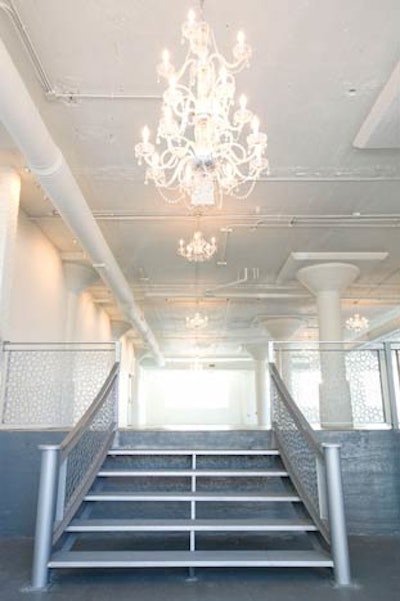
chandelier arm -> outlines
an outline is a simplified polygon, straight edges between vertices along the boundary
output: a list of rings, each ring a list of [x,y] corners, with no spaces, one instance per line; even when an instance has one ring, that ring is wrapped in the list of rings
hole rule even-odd
[[[169,204],[177,204],[183,201],[185,197],[185,195],[183,192],[178,196],[175,198],[173,198],[167,195],[161,187],[157,187],[157,189],[159,193],[163,200]],[[175,190],[175,188],[170,188],[170,190]]]
[[[235,61],[231,62],[226,59],[221,53],[216,42],[214,33],[215,32],[211,31],[211,43],[213,47],[215,54],[220,57],[225,67],[230,71],[235,74],[241,72],[248,62],[250,57],[244,57]]]
[[[233,62],[228,61],[223,55],[219,53],[217,49],[213,53],[209,55],[209,60],[212,61],[216,60],[219,65],[223,65],[228,71],[231,75],[235,74],[235,75],[239,73],[243,70],[246,65],[247,61],[244,59]]]
[[[245,200],[250,196],[254,189],[256,182],[256,180],[247,178],[245,182],[241,185],[245,184],[250,183],[249,187],[248,187],[247,191],[242,194],[233,190],[229,191],[236,199],[241,200]]]
[[[190,48],[189,48],[184,62],[179,71],[175,72],[176,80],[179,81],[183,76],[186,72],[188,68],[196,63],[196,59],[190,56],[192,56],[192,52]]]

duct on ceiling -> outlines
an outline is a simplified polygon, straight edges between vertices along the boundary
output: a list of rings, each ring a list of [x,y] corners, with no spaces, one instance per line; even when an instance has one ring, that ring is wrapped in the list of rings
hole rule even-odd
[[[110,287],[125,318],[134,325],[158,361],[162,363],[163,359],[157,342],[134,299],[131,289],[101,232],[75,179],[59,148],[55,144],[42,118],[22,80],[3,42],[0,39],[0,118],[24,156],[31,170],[36,176],[57,210],[87,253],[96,267],[103,281]]]

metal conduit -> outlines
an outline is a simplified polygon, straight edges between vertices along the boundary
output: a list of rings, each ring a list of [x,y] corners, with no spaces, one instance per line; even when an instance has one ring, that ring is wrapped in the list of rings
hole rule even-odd
[[[135,326],[144,340],[148,345],[158,362],[162,363],[163,359],[157,341],[135,302],[131,289],[101,232],[75,179],[59,148],[55,144],[41,116],[27,90],[4,44],[0,40],[0,118],[25,157],[31,169],[66,223],[87,253],[98,271],[101,278],[112,290],[118,305],[126,319]]]

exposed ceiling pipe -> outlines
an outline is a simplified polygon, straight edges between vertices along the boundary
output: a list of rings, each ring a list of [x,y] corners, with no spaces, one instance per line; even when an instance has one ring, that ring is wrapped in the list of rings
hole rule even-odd
[[[327,226],[331,227],[370,228],[400,228],[400,214],[364,214],[356,213],[350,214],[324,215],[318,214],[298,215],[290,214],[286,215],[260,214],[255,216],[247,213],[239,214],[217,214],[211,213],[207,215],[202,215],[202,221],[210,220],[216,222],[221,220],[230,224],[221,228],[221,233],[229,234],[236,228],[242,228],[257,229],[262,227],[271,228],[293,228],[322,227]],[[151,213],[136,213],[132,211],[114,211],[94,210],[93,215],[97,221],[138,222],[146,221],[150,222],[187,221],[192,222],[196,218],[186,213],[159,214]],[[58,212],[54,211],[29,218],[33,221],[47,219],[51,220],[59,218]]]
[[[216,290],[225,289],[229,287],[233,287],[238,285],[244,283],[248,282],[248,269],[246,266],[244,269],[243,277],[230,282],[218,285],[212,288],[205,291],[205,296],[214,296],[214,293]]]
[[[111,289],[124,316],[139,332],[159,362],[163,360],[157,341],[135,302],[131,289],[105,240],[73,175],[60,150],[55,144],[41,116],[27,90],[4,44],[0,40],[0,118],[25,157],[31,169],[66,223],[87,253],[102,279]]]

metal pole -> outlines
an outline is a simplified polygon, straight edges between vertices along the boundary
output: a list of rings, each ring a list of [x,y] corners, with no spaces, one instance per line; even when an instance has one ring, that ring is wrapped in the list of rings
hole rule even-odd
[[[32,589],[45,589],[48,583],[48,564],[51,552],[53,527],[56,501],[57,479],[57,473],[59,453],[59,447],[54,445],[44,445],[39,447],[42,453],[41,462],[41,468],[36,521],[33,564],[32,585]]]
[[[385,363],[387,380],[387,384],[389,396],[389,400],[391,416],[392,425],[394,429],[399,429],[399,419],[396,400],[396,394],[394,374],[392,359],[392,353],[391,346],[389,342],[384,342]]]
[[[329,519],[330,527],[332,551],[334,566],[335,579],[338,586],[349,586],[351,583],[350,566],[347,535],[344,507],[343,489],[342,482],[340,462],[340,444],[323,444],[325,461]]]

